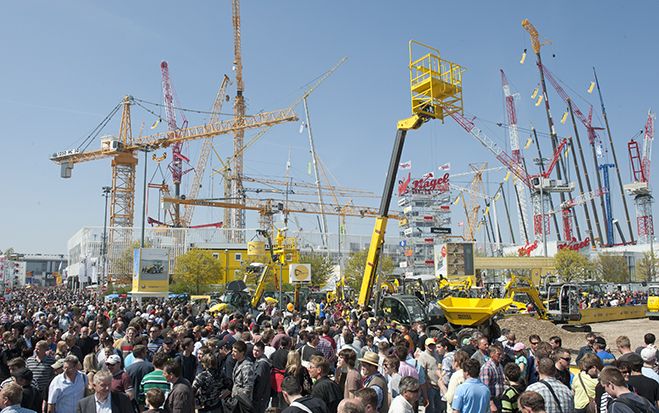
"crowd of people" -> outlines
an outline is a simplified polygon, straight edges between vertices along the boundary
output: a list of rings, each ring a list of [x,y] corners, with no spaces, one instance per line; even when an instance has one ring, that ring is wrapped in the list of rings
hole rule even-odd
[[[504,329],[501,337],[489,338],[477,332],[465,337],[446,323],[440,331],[429,331],[421,322],[410,326],[396,325],[365,310],[348,307],[343,303],[326,304],[310,301],[301,312],[289,308],[274,310],[258,324],[253,314],[201,311],[190,302],[168,300],[139,303],[126,300],[107,302],[91,291],[73,293],[62,288],[24,288],[13,291],[0,305],[0,404],[2,413],[121,413],[144,412],[192,413],[196,412],[373,413],[411,413],[421,411],[432,413],[658,413],[659,381],[655,335],[646,333],[643,345],[633,350],[629,339],[621,335],[615,342],[619,356],[615,358],[603,338],[590,333],[575,359],[579,372],[571,372],[572,355],[556,336],[545,339],[531,334],[526,344]]]

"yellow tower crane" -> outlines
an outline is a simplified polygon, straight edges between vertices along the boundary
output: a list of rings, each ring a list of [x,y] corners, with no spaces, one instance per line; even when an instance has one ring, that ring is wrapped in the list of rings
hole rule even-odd
[[[131,127],[131,106],[134,102],[133,96],[125,96],[121,104],[122,112],[118,137],[106,137],[102,139],[100,149],[87,150],[73,149],[53,154],[50,159],[61,166],[61,177],[70,178],[74,164],[100,159],[112,158],[112,186],[108,248],[110,263],[108,282],[111,282],[111,277],[115,270],[112,260],[122,253],[113,248],[114,242],[122,242],[129,244],[131,240],[134,214],[135,180],[137,160],[136,152],[151,150],[167,147],[176,142],[183,142],[206,138],[252,128],[261,128],[285,122],[298,120],[292,108],[248,116],[241,119],[231,119],[184,128],[174,131],[169,131],[133,138]]]

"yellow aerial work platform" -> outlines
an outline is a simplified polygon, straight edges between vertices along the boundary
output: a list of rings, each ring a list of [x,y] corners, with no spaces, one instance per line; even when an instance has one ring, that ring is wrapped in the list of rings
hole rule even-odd
[[[419,42],[412,40],[409,47],[410,91],[411,89],[412,113],[418,114],[442,120],[451,113],[462,112],[463,101],[462,96],[462,73],[465,69],[459,65],[441,58],[438,50]]]

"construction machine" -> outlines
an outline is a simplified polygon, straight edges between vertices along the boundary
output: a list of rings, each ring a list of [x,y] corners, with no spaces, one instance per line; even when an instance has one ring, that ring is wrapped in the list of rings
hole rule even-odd
[[[409,46],[410,93],[411,97],[412,116],[397,122],[397,131],[377,218],[374,227],[369,248],[358,300],[360,306],[369,306],[374,287],[378,286],[377,273],[378,265],[384,243],[386,229],[389,216],[389,208],[396,181],[396,177],[406,135],[409,130],[418,129],[425,123],[433,119],[443,120],[447,116],[462,112],[462,74],[464,69],[459,65],[440,58],[440,54],[438,50],[418,42],[411,40]]]
[[[653,286],[648,288],[647,307],[646,315],[649,319],[654,320],[659,319],[659,286]]]

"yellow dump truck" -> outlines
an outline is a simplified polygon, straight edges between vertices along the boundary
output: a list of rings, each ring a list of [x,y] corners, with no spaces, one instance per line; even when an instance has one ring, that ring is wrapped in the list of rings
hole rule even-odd
[[[654,286],[649,288],[648,292],[647,307],[646,316],[652,320],[659,319],[659,286]]]

